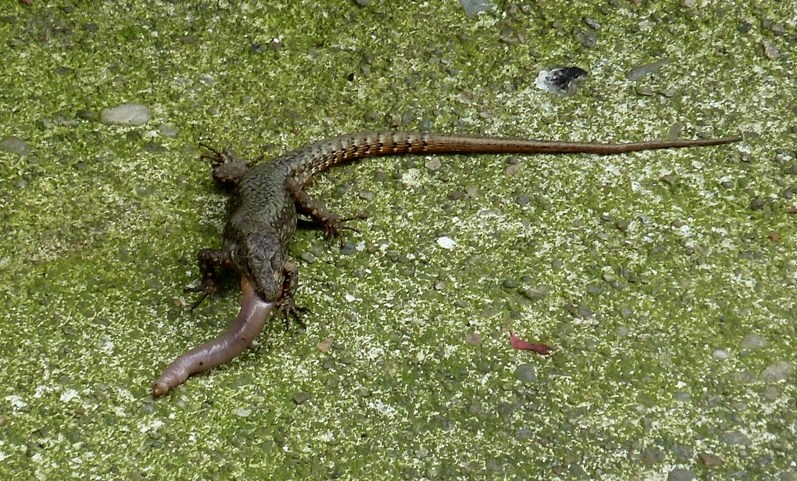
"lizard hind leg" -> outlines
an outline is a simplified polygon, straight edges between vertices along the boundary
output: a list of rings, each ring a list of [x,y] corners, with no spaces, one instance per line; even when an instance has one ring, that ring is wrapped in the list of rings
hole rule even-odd
[[[318,225],[323,229],[325,238],[330,239],[339,239],[342,246],[343,242],[342,230],[350,230],[356,232],[360,232],[356,228],[346,225],[346,222],[354,220],[363,220],[367,218],[366,213],[360,213],[346,217],[342,217],[333,213],[321,202],[313,198],[297,183],[293,181],[289,181],[287,186],[288,190],[296,205],[298,212],[309,217]]]

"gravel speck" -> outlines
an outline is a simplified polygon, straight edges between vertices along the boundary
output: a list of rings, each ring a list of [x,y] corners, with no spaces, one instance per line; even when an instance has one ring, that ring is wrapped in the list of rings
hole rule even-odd
[[[102,122],[106,124],[124,125],[135,126],[147,123],[152,117],[152,111],[146,106],[141,104],[125,103],[114,107],[103,109],[100,116]]]
[[[768,382],[775,382],[787,379],[794,373],[794,365],[787,361],[777,361],[764,369],[760,375],[761,380]]]
[[[525,363],[518,366],[515,370],[514,374],[515,378],[521,381],[526,382],[533,382],[537,380],[536,371],[534,365],[529,363]]]
[[[14,153],[22,156],[26,156],[30,154],[31,148],[29,144],[24,140],[18,137],[13,136],[9,136],[4,138],[0,142],[0,150],[10,153]]]
[[[669,59],[665,58],[658,61],[639,66],[632,68],[630,72],[627,75],[628,80],[635,81],[647,76],[656,72],[669,63]]]
[[[695,479],[695,475],[693,471],[686,469],[677,468],[670,471],[667,477],[667,481],[691,481]]]
[[[714,466],[718,466],[723,464],[723,460],[719,456],[709,453],[703,452],[699,452],[698,457],[699,461],[704,465],[708,467]]]
[[[304,251],[299,256],[301,259],[309,264],[315,263],[318,259],[314,254],[308,251]]]
[[[442,163],[440,159],[436,157],[433,158],[426,161],[425,166],[428,170],[432,171],[436,171],[440,169],[442,167]]]
[[[768,344],[767,340],[760,336],[754,333],[750,333],[744,337],[740,343],[740,348],[742,349],[753,350],[763,348],[767,346]]]
[[[722,349],[718,349],[713,351],[712,356],[715,360],[723,361],[731,358],[731,354],[727,351]]]
[[[533,439],[534,435],[533,431],[527,427],[522,427],[516,431],[514,435],[517,440],[521,440],[521,441]]]
[[[745,434],[739,431],[730,431],[722,434],[721,439],[724,443],[731,445],[738,445],[747,446],[751,445],[751,441],[749,437]]]
[[[298,393],[293,396],[292,400],[296,405],[300,405],[311,399],[311,394],[303,391]]]
[[[460,3],[465,10],[465,13],[467,17],[471,18],[482,12],[495,9],[495,5],[489,0],[460,0]]]

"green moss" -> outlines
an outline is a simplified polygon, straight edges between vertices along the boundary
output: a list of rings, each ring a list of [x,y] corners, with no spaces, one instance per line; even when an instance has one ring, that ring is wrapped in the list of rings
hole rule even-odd
[[[456,479],[648,479],[679,465],[719,480],[744,470],[750,480],[787,475],[797,444],[793,427],[794,378],[767,384],[758,373],[780,360],[794,361],[794,225],[786,190],[795,183],[789,126],[794,124],[790,11],[785,3],[683,6],[682,1],[611,7],[576,1],[568,10],[547,2],[499,5],[498,12],[467,20],[456,2],[293,3],[267,6],[234,2],[73,4],[36,1],[30,7],[14,3],[0,23],[5,66],[0,72],[0,135],[22,137],[32,148],[28,157],[0,152],[0,271],[0,353],[0,400],[6,403],[0,418],[0,472],[24,479],[231,479]],[[168,360],[218,332],[237,310],[234,282],[223,296],[191,313],[182,287],[197,282],[196,249],[217,244],[224,200],[197,154],[201,139],[251,157],[268,157],[325,136],[356,130],[422,127],[438,130],[564,139],[617,141],[755,132],[740,146],[616,156],[523,156],[513,174],[504,156],[442,157],[440,170],[427,170],[424,158],[380,159],[334,169],[317,179],[311,191],[339,213],[370,211],[350,240],[364,247],[347,256],[318,241],[317,232],[299,232],[290,249],[294,257],[311,250],[318,260],[300,263],[300,302],[310,309],[306,334],[274,321],[251,350],[228,366],[192,380],[163,400],[150,400],[149,383]],[[555,97],[532,86],[539,69],[575,64],[591,72],[574,96]],[[101,109],[126,102],[144,103],[155,117],[142,127],[105,126],[96,120]],[[556,347],[549,359],[510,349],[509,332]],[[670,63],[634,83],[625,78],[631,68],[667,57]],[[585,16],[601,24],[595,48],[584,48]],[[767,340],[765,348],[744,349],[741,340],[751,332]],[[723,465],[701,468],[697,452],[717,454]],[[537,380],[520,381],[514,372],[529,363]],[[773,59],[758,52],[766,42],[782,52]],[[335,342],[325,355],[315,345],[331,335]],[[436,243],[442,235],[457,242],[449,251]],[[162,125],[177,127],[177,136],[163,135]],[[401,183],[411,173],[418,186]]]

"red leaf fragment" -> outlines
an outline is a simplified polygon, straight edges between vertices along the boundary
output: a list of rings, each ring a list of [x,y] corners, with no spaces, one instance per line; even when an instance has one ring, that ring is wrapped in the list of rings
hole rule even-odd
[[[511,331],[509,334],[510,343],[513,348],[519,350],[525,350],[532,351],[541,355],[549,355],[552,349],[551,347],[546,344],[540,343],[531,343],[515,336]]]

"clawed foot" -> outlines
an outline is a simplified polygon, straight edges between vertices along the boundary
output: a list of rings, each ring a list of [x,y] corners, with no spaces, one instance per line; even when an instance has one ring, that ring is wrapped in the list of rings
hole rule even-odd
[[[243,161],[238,159],[232,152],[229,147],[225,147],[221,152],[204,143],[199,143],[200,147],[207,149],[210,153],[202,153],[199,158],[210,161],[213,171],[213,178],[222,185],[230,186],[236,184],[246,172],[249,166],[261,160],[262,156],[250,161]]]
[[[354,232],[361,233],[358,229],[344,224],[347,222],[355,220],[365,220],[368,216],[364,213],[359,213],[351,216],[342,218],[336,217],[323,224],[324,233],[324,237],[328,240],[338,239],[342,247],[344,240],[341,230],[349,230]]]
[[[209,160],[214,168],[226,163],[230,163],[236,160],[227,146],[222,152],[201,141],[198,145],[211,152],[209,153],[204,152],[200,155],[200,159]]]
[[[200,159],[208,160],[211,162],[211,166],[215,168],[225,164],[236,163],[240,162],[248,165],[257,163],[263,159],[263,155],[248,161],[242,161],[237,158],[230,149],[228,145],[220,151],[206,143],[201,142],[197,145],[211,152],[209,153],[203,153],[200,155]]]
[[[277,309],[283,314],[285,328],[288,329],[291,321],[296,322],[301,328],[306,329],[306,325],[302,318],[302,314],[308,312],[308,308],[297,306],[293,298],[291,297],[284,297],[277,302]]]
[[[204,302],[204,300],[210,296],[215,295],[218,291],[218,285],[214,278],[206,278],[199,286],[193,287],[185,287],[182,292],[200,292],[199,296],[196,301],[191,304],[190,308],[192,311]]]

